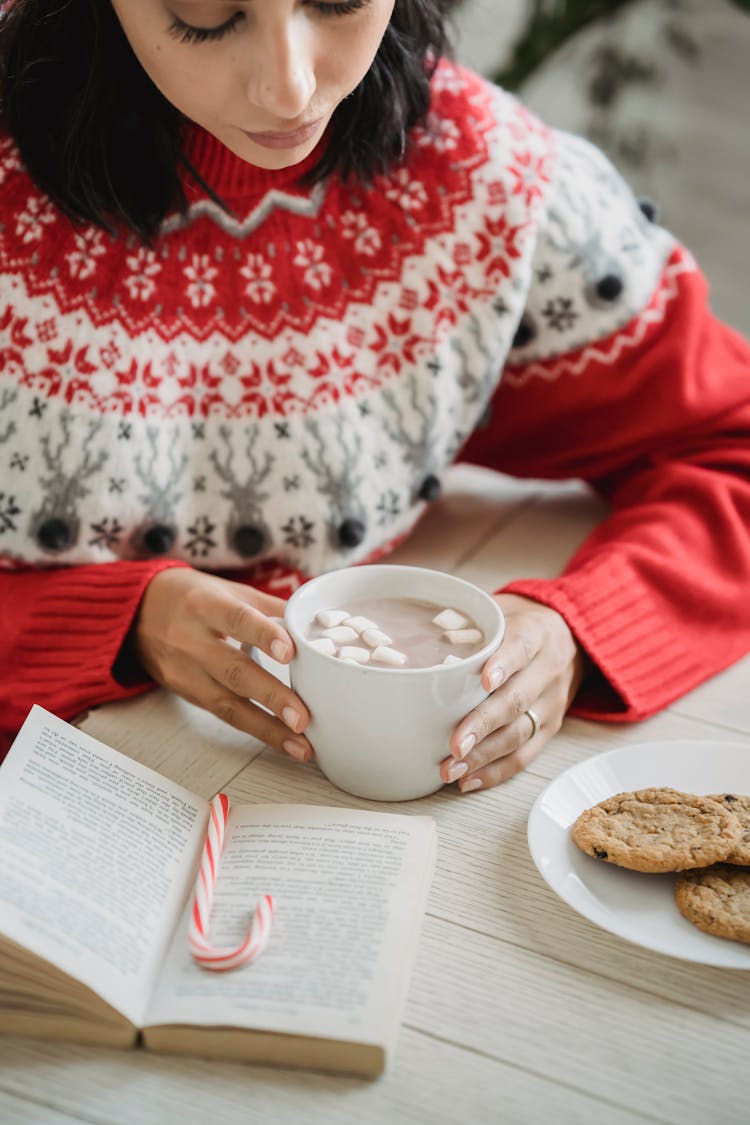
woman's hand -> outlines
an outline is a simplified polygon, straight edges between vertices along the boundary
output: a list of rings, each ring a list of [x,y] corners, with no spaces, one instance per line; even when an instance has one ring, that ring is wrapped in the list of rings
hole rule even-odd
[[[294,643],[283,626],[269,618],[283,614],[284,601],[244,585],[182,567],[166,569],[155,576],[146,589],[135,625],[134,646],[140,664],[155,681],[205,709],[231,725],[304,762],[313,756],[310,744],[301,734],[309,723],[309,713],[296,694],[242,652],[236,642],[254,646],[284,665],[294,656]],[[255,704],[268,708],[271,715]]]
[[[542,604],[516,595],[497,595],[495,599],[505,615],[506,629],[502,645],[487,661],[482,671],[482,684],[491,694],[458,725],[451,738],[450,756],[441,763],[441,776],[445,782],[457,781],[462,792],[491,787],[507,780],[528,765],[557,731],[587,671],[588,661],[565,621],[557,612]],[[538,727],[530,715],[529,709],[537,716]]]

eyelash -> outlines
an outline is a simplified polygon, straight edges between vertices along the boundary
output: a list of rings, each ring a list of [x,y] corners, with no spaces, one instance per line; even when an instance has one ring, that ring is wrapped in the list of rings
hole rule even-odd
[[[219,40],[236,29],[245,17],[244,12],[235,12],[225,23],[213,28],[199,28],[188,24],[176,16],[168,29],[169,33],[181,42],[190,43],[200,43]],[[345,16],[365,7],[369,0],[337,0],[337,2],[326,3],[321,0],[310,0],[310,6],[314,7],[320,15],[326,17]]]

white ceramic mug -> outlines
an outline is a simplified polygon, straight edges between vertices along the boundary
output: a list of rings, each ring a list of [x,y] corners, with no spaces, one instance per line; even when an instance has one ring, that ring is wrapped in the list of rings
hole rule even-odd
[[[484,663],[502,641],[505,620],[496,602],[486,592],[450,574],[417,567],[374,564],[328,572],[299,587],[286,604],[283,623],[295,642],[296,654],[288,668],[291,686],[308,707],[312,719],[305,732],[314,750],[320,769],[333,784],[353,795],[375,800],[396,801],[422,797],[442,787],[438,764],[449,754],[449,739],[457,723],[487,696],[479,678]],[[389,667],[345,662],[316,650],[306,638],[316,611],[327,608],[346,608],[362,598],[407,598],[455,609],[471,618],[486,637],[482,649],[454,664],[423,668]]]

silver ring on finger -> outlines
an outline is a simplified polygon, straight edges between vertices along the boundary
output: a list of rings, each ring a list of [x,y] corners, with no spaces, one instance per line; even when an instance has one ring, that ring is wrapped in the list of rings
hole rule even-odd
[[[535,711],[528,707],[523,713],[528,717],[532,724],[532,732],[527,741],[530,741],[537,736],[541,728],[541,720]]]

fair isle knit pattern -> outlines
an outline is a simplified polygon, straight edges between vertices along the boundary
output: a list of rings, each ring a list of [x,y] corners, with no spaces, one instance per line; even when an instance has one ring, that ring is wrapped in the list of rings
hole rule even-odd
[[[169,216],[153,250],[130,237],[72,225],[35,189],[7,138],[0,149],[0,179],[5,201],[0,227],[0,550],[5,568],[171,557],[208,569],[284,566],[308,575],[377,557],[413,527],[440,478],[484,416],[505,371],[511,384],[573,372],[590,348],[605,367],[663,315],[674,292],[674,277],[693,266],[667,233],[648,223],[607,161],[585,142],[548,130],[512,98],[459,67],[443,63],[435,76],[431,114],[412,139],[403,164],[367,187],[330,180],[309,188],[298,181],[317,156],[284,173],[265,173],[245,165],[210,136],[194,131],[191,159],[228,207],[224,210],[191,183],[187,216]]]

